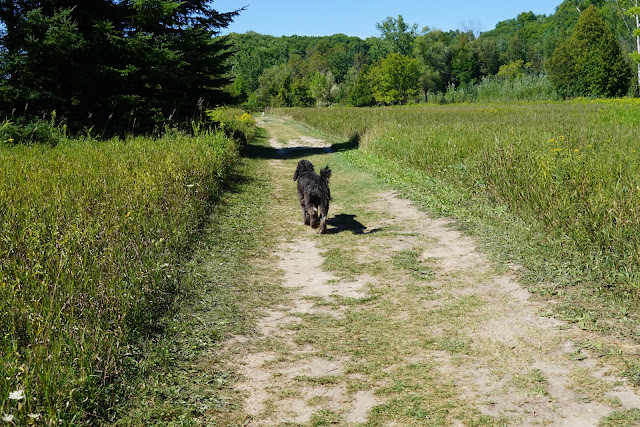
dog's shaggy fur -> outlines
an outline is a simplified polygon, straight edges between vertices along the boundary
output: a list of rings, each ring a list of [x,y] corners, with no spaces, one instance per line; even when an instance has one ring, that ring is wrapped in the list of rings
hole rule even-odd
[[[304,225],[310,225],[313,229],[318,228],[318,233],[323,235],[326,231],[326,226],[327,218],[331,197],[329,187],[329,179],[331,175],[331,169],[327,166],[321,170],[319,175],[315,173],[313,164],[307,160],[299,160],[293,179],[297,184],[298,195],[303,217]]]

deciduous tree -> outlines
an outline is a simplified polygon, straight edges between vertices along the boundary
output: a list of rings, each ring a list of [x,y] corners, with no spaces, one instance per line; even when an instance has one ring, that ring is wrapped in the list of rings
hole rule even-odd
[[[420,62],[416,59],[397,53],[392,53],[386,58],[373,65],[369,72],[369,76],[373,90],[373,96],[378,103],[385,104],[403,104],[414,98],[418,95],[420,88]]]
[[[391,17],[387,17],[383,22],[376,24],[376,28],[380,31],[382,40],[388,43],[391,49],[391,52],[398,53],[408,56],[413,54],[413,43],[417,33],[417,24],[410,25],[404,21],[402,15],[398,15],[398,19]]]

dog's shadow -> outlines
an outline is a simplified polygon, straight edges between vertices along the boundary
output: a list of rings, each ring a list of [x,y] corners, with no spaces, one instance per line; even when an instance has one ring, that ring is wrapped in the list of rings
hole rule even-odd
[[[367,230],[367,227],[355,219],[357,215],[343,214],[339,214],[328,220],[328,224],[334,227],[327,229],[326,234],[335,234],[346,231],[350,231],[354,234],[369,234],[374,233],[380,231],[380,229]]]

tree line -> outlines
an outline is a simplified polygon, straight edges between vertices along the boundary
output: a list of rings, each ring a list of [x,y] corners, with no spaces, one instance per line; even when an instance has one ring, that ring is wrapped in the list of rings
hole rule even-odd
[[[225,37],[215,37],[242,11],[218,12],[205,0],[0,0],[0,115],[6,121],[27,121],[54,113],[71,127],[93,128],[146,132],[171,121],[187,121],[200,106],[225,104],[233,101],[225,87],[230,81],[227,60],[231,53]]]
[[[438,94],[475,89],[490,81],[498,85],[527,77],[530,81],[547,82],[555,97],[586,96],[618,96],[638,92],[638,83],[632,76],[636,66],[640,81],[640,29],[638,0],[564,0],[550,17],[527,12],[497,24],[494,29],[480,34],[469,29],[445,31],[409,24],[402,16],[390,17],[377,24],[380,36],[363,39],[339,34],[323,37],[276,37],[249,32],[221,37],[220,33],[243,9],[219,13],[205,0],[0,0],[0,116],[4,121],[0,129],[1,142],[18,140],[9,124],[51,117],[73,129],[105,133],[150,132],[175,123],[191,123],[207,107],[237,103],[254,110],[270,106],[311,106],[337,103],[359,106],[400,104],[440,99]],[[43,128],[42,123],[29,128],[34,132]],[[534,84],[528,92],[540,92]]]
[[[550,16],[522,13],[515,18],[498,23],[494,29],[477,35],[472,29],[445,31],[426,27],[419,31],[417,24],[410,24],[401,16],[389,17],[376,25],[381,36],[362,39],[341,34],[323,37],[276,37],[250,32],[242,34],[233,33],[228,37],[236,53],[231,59],[233,82],[229,87],[230,92],[250,108],[257,109],[269,106],[309,106],[336,103],[359,106],[399,104],[429,100],[448,90],[473,88],[486,81],[510,81],[526,76],[550,80],[557,98],[576,96],[619,96],[638,93],[638,82],[632,79],[633,69],[640,66],[631,53],[635,52],[637,0],[564,0]]]

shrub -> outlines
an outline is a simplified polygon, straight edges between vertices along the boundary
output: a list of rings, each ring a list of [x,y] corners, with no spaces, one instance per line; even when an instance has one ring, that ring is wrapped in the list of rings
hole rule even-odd
[[[0,126],[0,142],[8,144],[40,144],[54,147],[64,139],[64,127],[61,129],[55,126],[53,118],[51,121],[38,120],[22,125],[16,123],[8,120],[4,121]]]
[[[220,107],[216,109],[206,111],[207,116],[216,127],[224,132],[229,136],[234,138],[244,143],[252,141],[257,136],[257,128],[251,114],[245,112],[239,109]]]

